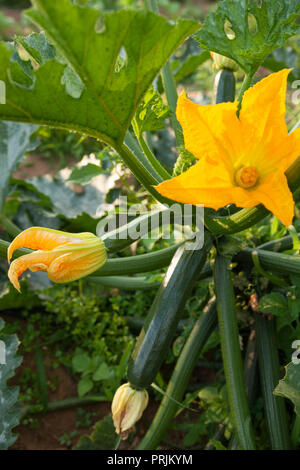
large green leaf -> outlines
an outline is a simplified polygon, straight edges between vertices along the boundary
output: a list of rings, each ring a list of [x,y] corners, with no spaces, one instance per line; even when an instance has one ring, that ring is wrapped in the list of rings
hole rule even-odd
[[[16,354],[18,348],[19,342],[16,335],[6,335],[1,332],[4,326],[4,321],[0,318],[0,347],[2,348],[1,352],[0,373],[0,450],[5,450],[13,444],[17,438],[12,432],[12,430],[19,422],[21,411],[17,404],[19,389],[18,387],[8,387],[7,382],[14,374],[14,370],[19,366],[22,360],[21,357],[17,357]]]
[[[9,122],[0,122],[0,211],[2,210],[8,187],[9,179],[18,162],[22,160],[26,151],[32,150],[36,145],[30,142],[30,137],[36,127],[36,126],[19,123]]]
[[[300,364],[289,363],[286,367],[286,374],[284,379],[280,380],[274,392],[277,395],[282,396],[291,400],[294,404],[296,413],[300,418]]]
[[[283,45],[285,40],[299,32],[299,26],[294,21],[300,11],[300,4],[299,0],[247,0],[224,0],[219,3],[216,10],[207,16],[203,27],[196,36],[202,47],[206,48],[231,58],[237,62],[244,70],[249,71],[259,66],[263,61],[267,55],[277,48]]]
[[[77,131],[100,139],[116,147],[121,144],[137,107],[147,89],[175,49],[190,35],[198,29],[198,22],[180,19],[177,24],[171,24],[166,19],[151,12],[126,9],[103,15],[99,20],[99,13],[93,9],[74,5],[68,0],[32,0],[34,8],[27,12],[28,17],[45,31],[47,36],[57,49],[60,58],[49,60],[34,71],[30,62],[23,63],[9,45],[2,43],[0,47],[0,80],[5,80],[7,87],[7,104],[0,107],[0,119],[39,123]],[[32,41],[26,51],[33,54],[32,49],[34,45]],[[62,63],[61,56],[68,66]]]

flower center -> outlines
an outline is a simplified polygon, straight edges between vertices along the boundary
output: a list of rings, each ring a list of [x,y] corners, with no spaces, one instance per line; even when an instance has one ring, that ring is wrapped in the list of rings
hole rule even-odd
[[[243,188],[247,189],[253,187],[257,183],[259,176],[258,170],[254,167],[252,166],[248,166],[250,167],[243,167],[238,170],[235,175],[235,181],[237,185]]]

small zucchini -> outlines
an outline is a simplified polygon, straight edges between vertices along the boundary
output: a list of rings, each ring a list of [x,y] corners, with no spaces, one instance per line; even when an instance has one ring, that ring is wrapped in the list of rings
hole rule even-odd
[[[127,375],[128,380],[132,386],[138,390],[148,388],[154,380],[167,353],[174,335],[186,301],[196,280],[200,278],[201,272],[206,260],[207,250],[211,247],[206,237],[204,247],[200,250],[190,251],[186,250],[184,245],[179,247],[173,258],[168,270],[155,298],[144,325],[138,338],[135,347],[129,360]]]
[[[236,86],[236,82],[233,70],[227,69],[222,69],[217,73],[215,80],[215,88],[216,104],[224,102],[234,102],[235,98]]]

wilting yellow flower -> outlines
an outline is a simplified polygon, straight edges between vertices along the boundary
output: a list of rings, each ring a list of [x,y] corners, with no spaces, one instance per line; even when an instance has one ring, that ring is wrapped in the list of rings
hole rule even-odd
[[[7,255],[9,264],[14,251],[19,248],[24,247],[39,251],[36,251],[22,256],[13,261],[10,266],[8,273],[8,277],[16,289],[20,292],[20,285],[18,280],[22,273],[28,269],[32,271],[46,271],[49,277],[53,282],[60,283],[74,281],[90,274],[101,267],[105,263],[107,258],[105,245],[100,238],[93,234],[88,232],[78,233],[71,233],[39,227],[32,227],[20,233],[9,246]]]
[[[233,202],[237,207],[250,208],[261,203],[287,226],[293,222],[294,202],[286,180],[285,172],[300,154],[300,128],[288,135],[285,119],[285,101],[288,70],[284,69],[267,77],[245,92],[239,119],[237,115],[237,102],[212,105],[197,105],[187,99],[184,92],[180,95],[177,105],[177,117],[182,126],[186,147],[199,161],[184,173],[172,179],[164,181],[156,187],[157,191],[164,196],[179,202],[190,204],[202,204],[216,210]]]
[[[114,424],[117,434],[122,434],[126,439],[128,432],[141,417],[148,403],[148,394],[146,390],[139,391],[132,388],[129,383],[125,383],[117,389],[112,402],[112,412]]]

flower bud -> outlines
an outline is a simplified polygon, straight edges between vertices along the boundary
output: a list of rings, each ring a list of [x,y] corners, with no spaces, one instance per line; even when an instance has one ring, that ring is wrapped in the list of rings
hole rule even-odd
[[[131,387],[129,383],[125,383],[117,389],[112,402],[112,412],[114,425],[116,429],[116,433],[123,435],[123,439],[126,439],[131,429],[134,425],[141,417],[148,403],[148,394],[146,390],[136,390]]]
[[[107,257],[105,245],[100,238],[93,234],[88,232],[78,233],[71,233],[40,227],[31,227],[18,235],[9,246],[8,251],[8,263],[10,261],[14,251],[20,247],[24,247],[36,250],[36,251],[22,256],[13,261],[10,266],[8,273],[8,277],[16,289],[20,292],[20,285],[18,280],[22,273],[28,269],[32,271],[45,271],[53,282],[60,283],[70,282],[81,278],[90,274],[101,267],[106,261]]]
[[[234,61],[231,59],[227,57],[214,52],[210,52],[211,56],[213,60],[213,66],[218,70],[224,69],[229,69],[233,71],[237,71],[238,69],[238,64]]]

